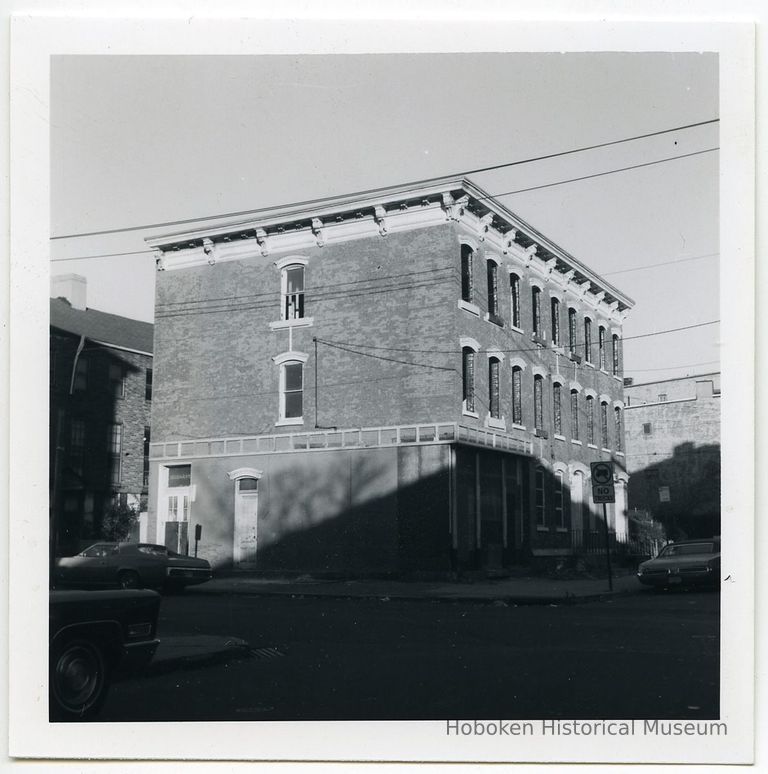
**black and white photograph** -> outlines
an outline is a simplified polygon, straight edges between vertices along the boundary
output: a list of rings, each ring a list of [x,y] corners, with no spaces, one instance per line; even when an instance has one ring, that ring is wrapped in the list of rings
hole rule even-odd
[[[735,345],[733,332],[751,311],[733,293],[735,272],[751,272],[751,237],[737,217],[740,164],[723,171],[750,100],[732,93],[732,68],[716,45],[585,47],[537,46],[426,48],[291,50],[245,45],[203,51],[75,44],[46,56],[48,216],[35,264],[35,358],[41,361],[33,449],[46,455],[35,472],[38,538],[11,565],[40,588],[48,612],[46,641],[36,644],[42,722],[64,757],[154,757],[97,739],[144,733],[186,739],[183,757],[216,757],[194,743],[200,723],[216,722],[216,739],[241,736],[238,759],[366,759],[364,732],[346,756],[321,738],[356,723],[371,729],[411,728],[435,748],[417,760],[550,760],[574,761],[747,762],[750,753],[752,677],[733,650],[735,617],[751,654],[751,478],[739,496],[730,472],[752,444],[748,386],[734,378],[734,363],[751,380],[749,336]],[[307,729],[307,754],[290,750],[290,729]],[[404,748],[370,760],[412,760]],[[270,749],[245,743],[272,734]]]

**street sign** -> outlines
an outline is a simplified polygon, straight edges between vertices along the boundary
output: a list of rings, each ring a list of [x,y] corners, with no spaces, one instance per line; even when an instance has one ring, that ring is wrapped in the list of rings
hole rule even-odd
[[[609,461],[591,462],[592,495],[594,504],[615,502],[615,495],[613,479],[613,463]]]

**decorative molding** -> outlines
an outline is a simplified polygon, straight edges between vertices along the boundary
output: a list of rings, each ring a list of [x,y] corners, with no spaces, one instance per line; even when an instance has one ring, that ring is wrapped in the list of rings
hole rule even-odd
[[[313,234],[315,235],[317,246],[321,247],[325,245],[324,230],[324,226],[323,222],[320,218],[314,217],[316,218],[312,218],[311,225],[311,229]]]
[[[291,328],[309,327],[314,324],[314,317],[305,317],[303,318],[297,318],[270,322],[269,325],[270,330],[275,330]]]
[[[458,239],[459,243],[469,246],[473,251],[477,252],[479,249],[478,243],[471,237],[465,234],[459,234]]]
[[[215,246],[213,242],[210,238],[203,238],[203,251],[208,257],[208,264],[213,266],[216,262],[216,253]]]
[[[570,381],[569,385],[570,391],[582,392],[584,389],[581,384],[577,381]]]
[[[623,401],[619,400],[614,400],[612,404],[614,408],[618,408],[622,410],[623,410],[625,406]]]
[[[599,394],[599,399],[601,403],[609,404],[610,405],[612,401],[612,397],[606,394]]]
[[[518,356],[515,357],[510,357],[509,362],[509,366],[512,368],[519,367],[524,372],[529,364],[522,358]]]
[[[300,265],[307,266],[309,262],[308,258],[298,255],[291,255],[274,261],[274,266],[281,271],[291,265]]]
[[[296,361],[306,363],[308,359],[308,354],[297,351],[287,351],[272,357],[273,362],[277,365],[281,365],[287,362]]]
[[[494,218],[494,212],[490,212],[485,215],[479,219],[479,231],[478,238],[481,242],[485,240],[486,236],[490,229]]]
[[[550,375],[547,369],[541,366],[537,365],[532,365],[531,369],[533,376],[540,376],[546,378]]]
[[[380,205],[374,208],[374,219],[378,226],[380,235],[384,237],[387,233],[386,217],[387,213],[385,207]]]
[[[228,479],[235,481],[242,478],[251,478],[260,479],[263,475],[263,471],[254,468],[244,467],[233,470],[227,473]]]
[[[474,338],[470,337],[460,337],[459,342],[462,349],[466,347],[470,348],[477,353],[481,350],[480,344]]]
[[[269,246],[266,231],[262,228],[258,228],[255,233],[257,242],[261,251],[262,256],[269,256]]]
[[[598,398],[597,397],[597,392],[593,389],[588,387],[583,390],[585,397],[591,397],[594,399]]]
[[[494,350],[490,349],[486,351],[486,353],[489,359],[494,358],[498,359],[502,364],[505,359],[505,353],[499,350]]]

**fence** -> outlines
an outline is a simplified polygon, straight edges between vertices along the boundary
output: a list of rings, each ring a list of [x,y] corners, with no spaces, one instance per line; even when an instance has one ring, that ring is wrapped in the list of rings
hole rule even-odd
[[[612,552],[633,556],[655,556],[663,545],[663,541],[652,538],[641,537],[622,532],[617,533],[613,530],[609,530],[608,539],[609,547]],[[574,553],[587,555],[604,554],[606,545],[605,534],[602,528],[594,530],[572,530],[572,545]]]

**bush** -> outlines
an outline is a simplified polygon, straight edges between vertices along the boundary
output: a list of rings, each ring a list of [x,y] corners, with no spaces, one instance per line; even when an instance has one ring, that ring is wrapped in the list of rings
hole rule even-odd
[[[136,508],[127,504],[115,503],[108,508],[104,514],[102,521],[101,535],[101,539],[106,541],[119,542],[127,540],[131,532],[138,520],[138,512]]]

